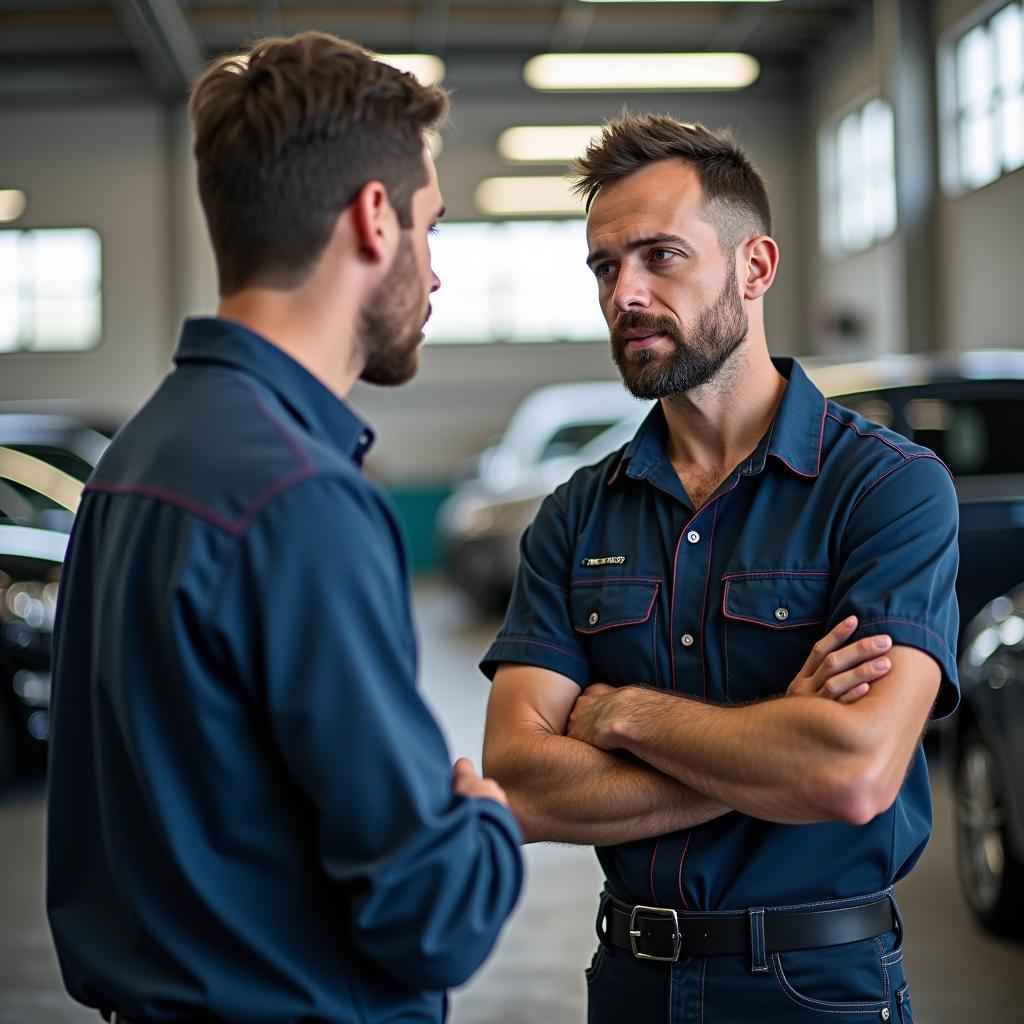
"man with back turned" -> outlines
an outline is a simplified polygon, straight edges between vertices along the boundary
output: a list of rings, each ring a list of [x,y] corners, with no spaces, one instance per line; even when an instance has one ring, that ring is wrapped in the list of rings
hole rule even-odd
[[[218,315],[185,322],[171,374],[113,442],[85,489],[66,563],[56,630],[48,846],[48,912],[66,986],[74,998],[121,1022],[229,1021],[256,1024],[442,1020],[446,987],[463,982],[487,955],[521,888],[520,833],[499,786],[461,760],[452,768],[442,735],[416,690],[417,659],[404,548],[393,508],[360,468],[373,436],[344,400],[357,380],[396,386],[414,375],[431,293],[440,283],[431,270],[428,235],[444,207],[424,135],[445,115],[447,96],[334,37],[307,33],[258,43],[244,56],[217,61],[197,83],[191,100],[199,189],[219,269]]]

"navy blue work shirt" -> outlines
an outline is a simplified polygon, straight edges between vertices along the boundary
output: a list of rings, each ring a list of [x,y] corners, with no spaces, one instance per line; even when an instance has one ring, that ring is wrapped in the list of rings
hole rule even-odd
[[[114,440],[86,487],[66,561],[56,628],[48,840],[48,912],[65,983],[78,1001],[141,1021],[196,1019],[266,1024],[441,1020],[445,988],[465,980],[487,955],[521,888],[520,833],[511,813],[494,801],[453,796],[447,744],[416,689],[417,661],[403,542],[390,504],[359,467],[372,435],[343,402],[285,353],[250,331],[223,319],[187,321],[172,374]]]
[[[579,683],[646,684],[720,703],[742,703],[782,694],[801,668],[814,642],[851,613],[861,619],[855,637],[883,632],[934,657],[943,671],[936,715],[949,714],[959,700],[954,652],[958,619],[955,597],[958,508],[950,475],[934,454],[826,400],[793,360],[774,361],[789,383],[766,437],[696,512],[665,452],[666,426],[660,405],[655,407],[629,445],[597,465],[579,471],[544,502],[521,544],[521,566],[505,623],[481,666],[491,678],[501,663],[527,663],[557,672]],[[931,806],[926,766],[920,744],[895,804],[863,827],[837,822],[797,826],[772,823],[735,812],[679,833],[597,850],[612,894],[629,903],[709,910],[771,906],[879,892],[912,869],[930,834]]]

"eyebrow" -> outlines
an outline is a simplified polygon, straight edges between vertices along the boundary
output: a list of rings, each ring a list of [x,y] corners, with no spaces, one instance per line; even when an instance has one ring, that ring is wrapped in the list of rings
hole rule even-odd
[[[629,242],[625,246],[625,251],[630,252],[648,246],[661,243],[675,243],[689,249],[693,248],[692,242],[681,236],[665,233],[658,233]],[[590,253],[587,258],[586,265],[592,268],[595,263],[608,258],[611,254],[609,250],[599,249]]]

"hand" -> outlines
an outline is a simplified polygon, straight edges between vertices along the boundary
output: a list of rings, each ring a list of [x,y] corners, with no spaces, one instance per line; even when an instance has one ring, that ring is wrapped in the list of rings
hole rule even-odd
[[[471,760],[465,757],[460,757],[454,764],[453,768],[452,787],[454,793],[471,798],[488,798],[508,807],[508,801],[505,791],[501,785],[492,779],[480,777],[477,773]]]
[[[885,654],[892,646],[892,638],[883,634],[863,638],[854,643],[842,646],[856,628],[858,619],[851,615],[815,644],[797,678],[792,681],[787,690],[787,696],[817,696],[849,704],[858,700],[868,692],[872,683],[885,676],[891,670],[891,661]]]
[[[570,715],[566,735],[600,749],[611,750],[618,746],[614,736],[616,719],[619,711],[618,700],[631,689],[635,692],[635,688],[617,688],[604,684],[593,684],[584,690],[576,702]]]

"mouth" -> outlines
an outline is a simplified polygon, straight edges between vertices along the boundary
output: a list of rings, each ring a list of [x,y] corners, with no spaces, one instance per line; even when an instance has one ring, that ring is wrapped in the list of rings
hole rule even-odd
[[[627,329],[622,335],[628,350],[635,351],[651,348],[667,336],[664,333],[647,329]]]

